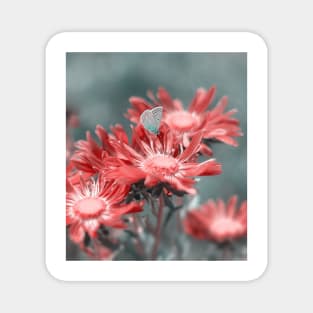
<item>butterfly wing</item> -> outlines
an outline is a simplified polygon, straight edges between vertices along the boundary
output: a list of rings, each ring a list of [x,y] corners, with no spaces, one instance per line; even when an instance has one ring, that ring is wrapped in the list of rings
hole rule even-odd
[[[151,132],[155,134],[157,134],[159,129],[160,123],[161,121],[163,108],[161,107],[157,107],[150,110],[146,110],[142,113],[140,118],[141,122],[145,128],[146,129]]]
[[[144,128],[153,133],[157,133],[158,132],[158,128],[157,128],[155,120],[151,111],[149,110],[145,110],[141,115],[140,119],[142,124],[143,124]]]
[[[157,107],[156,107],[151,110],[151,112],[153,116],[155,123],[157,129],[159,129],[159,127],[161,122],[163,110],[163,107],[161,106]]]

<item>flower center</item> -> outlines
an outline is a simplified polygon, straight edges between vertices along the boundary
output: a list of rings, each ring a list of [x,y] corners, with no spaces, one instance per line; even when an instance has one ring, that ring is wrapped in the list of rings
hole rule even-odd
[[[222,217],[224,218],[219,218],[214,221],[211,225],[210,228],[211,232],[218,236],[228,236],[228,235],[232,236],[241,231],[242,227],[240,223],[235,220],[228,218]]]
[[[192,113],[184,111],[180,111],[176,112],[170,113],[165,117],[165,122],[172,128],[179,131],[187,131],[197,126],[199,126],[199,120],[196,116],[192,115]]]
[[[157,155],[144,161],[144,167],[146,172],[150,173],[155,176],[170,176],[175,174],[178,170],[178,161],[174,158],[170,156],[166,155]]]
[[[105,202],[102,200],[97,198],[93,198],[89,197],[90,198],[85,198],[80,200],[75,204],[74,209],[76,213],[80,215],[80,217],[85,218],[91,218],[99,216],[105,209]]]

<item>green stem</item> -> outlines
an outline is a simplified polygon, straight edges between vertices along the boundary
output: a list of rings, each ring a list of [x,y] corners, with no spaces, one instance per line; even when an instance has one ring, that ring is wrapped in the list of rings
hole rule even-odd
[[[163,219],[164,205],[164,200],[162,194],[159,199],[159,206],[157,214],[157,224],[155,232],[155,240],[154,245],[152,249],[151,258],[152,260],[156,260],[158,255],[158,250],[160,245],[161,235],[162,223]]]

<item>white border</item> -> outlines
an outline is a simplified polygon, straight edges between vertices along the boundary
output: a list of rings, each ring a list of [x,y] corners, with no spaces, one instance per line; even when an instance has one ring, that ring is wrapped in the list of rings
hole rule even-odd
[[[46,265],[50,274],[57,279],[68,281],[244,281],[256,279],[264,273],[267,265],[267,236],[268,172],[267,133],[268,126],[267,113],[267,48],[263,39],[256,34],[245,32],[115,32],[74,33],[65,32],[52,37],[46,46]],[[247,261],[102,261],[66,261],[65,219],[65,134],[66,81],[66,52],[247,52],[248,88],[247,100],[248,106],[248,141],[248,232]]]

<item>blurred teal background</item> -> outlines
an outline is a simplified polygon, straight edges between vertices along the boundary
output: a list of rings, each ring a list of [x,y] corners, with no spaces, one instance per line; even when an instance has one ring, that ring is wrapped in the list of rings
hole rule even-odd
[[[191,100],[197,88],[201,87],[208,88],[213,84],[217,84],[217,95],[211,106],[215,106],[219,98],[226,94],[229,98],[228,110],[236,108],[239,112],[234,116],[239,119],[245,137],[238,138],[239,147],[235,148],[219,143],[214,143],[213,147],[217,161],[221,162],[223,167],[223,175],[201,178],[198,188],[201,202],[205,201],[209,198],[216,198],[220,197],[226,200],[233,194],[238,194],[241,201],[247,198],[247,186],[246,182],[247,168],[246,150],[247,110],[247,59],[245,53],[78,53],[67,53],[67,106],[78,111],[80,119],[80,128],[73,131],[74,140],[85,138],[86,130],[94,131],[96,125],[100,124],[107,128],[116,123],[120,123],[129,131],[129,123],[123,116],[129,106],[128,100],[130,96],[136,96],[145,97],[148,88],[155,92],[159,86],[163,86],[171,93],[172,97],[181,99],[186,108]]]

